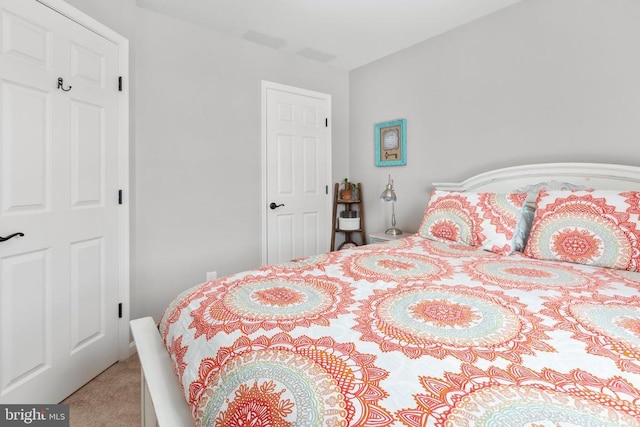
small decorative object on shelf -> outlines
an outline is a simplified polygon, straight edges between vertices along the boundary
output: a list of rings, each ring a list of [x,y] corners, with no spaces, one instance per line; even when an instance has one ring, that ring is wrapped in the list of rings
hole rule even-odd
[[[358,200],[357,192],[358,186],[350,181],[349,183],[349,178],[342,179],[342,184],[344,187],[340,192],[340,200]]]
[[[366,244],[366,236],[364,222],[364,212],[362,198],[362,187],[360,183],[356,184],[351,182],[346,178],[340,183],[336,183],[334,187],[333,216],[331,242],[331,250],[343,249]],[[345,240],[336,248],[336,233],[344,233]],[[353,234],[361,236],[354,241]],[[339,206],[343,208],[341,211],[337,211]]]
[[[338,250],[347,249],[352,248],[357,246],[355,243],[351,242],[344,242],[339,246]]]
[[[340,212],[340,216],[338,219],[339,230],[358,230],[360,227],[360,219],[358,216],[358,211],[354,210],[345,210]]]

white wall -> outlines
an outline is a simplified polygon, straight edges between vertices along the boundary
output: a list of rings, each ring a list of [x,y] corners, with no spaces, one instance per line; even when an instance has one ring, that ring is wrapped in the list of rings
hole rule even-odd
[[[350,73],[350,176],[380,190],[366,194],[367,231],[383,230],[388,225],[388,214],[377,199],[385,184],[388,172],[392,174],[399,199],[396,212],[400,228],[417,230],[433,181],[456,181],[486,170],[525,163],[564,161],[590,161],[640,165],[640,0],[525,0],[518,4],[355,70]],[[373,124],[397,118],[407,118],[408,165],[403,167],[374,167]]]
[[[312,61],[282,54],[272,49],[239,40],[143,9],[138,9],[136,24],[136,166],[135,183],[136,193],[135,272],[132,280],[137,306],[133,307],[132,318],[151,314],[157,319],[169,301],[182,290],[204,281],[205,272],[214,270],[223,275],[260,266],[261,251],[261,204],[261,81],[266,80],[305,88],[333,95],[333,171],[341,177],[348,165],[348,73]]]

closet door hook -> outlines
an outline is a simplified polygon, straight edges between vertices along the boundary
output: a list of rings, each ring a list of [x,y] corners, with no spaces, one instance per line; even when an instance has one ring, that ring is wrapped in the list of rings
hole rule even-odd
[[[58,84],[57,88],[62,90],[65,91],[70,91],[72,88],[72,86],[69,86],[66,90],[64,87],[63,79],[64,78],[60,77],[58,79]]]

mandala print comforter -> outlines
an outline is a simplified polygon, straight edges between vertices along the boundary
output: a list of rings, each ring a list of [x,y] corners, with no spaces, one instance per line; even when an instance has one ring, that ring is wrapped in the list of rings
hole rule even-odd
[[[197,425],[222,426],[639,426],[640,418],[640,276],[636,273],[559,262],[539,261],[517,254],[502,256],[453,243],[447,244],[413,236],[396,241],[359,247],[240,273],[195,287],[177,298],[167,309],[160,324],[161,333]]]

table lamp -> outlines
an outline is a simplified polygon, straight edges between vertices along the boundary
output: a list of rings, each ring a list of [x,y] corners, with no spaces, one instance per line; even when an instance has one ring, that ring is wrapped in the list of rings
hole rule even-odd
[[[384,202],[392,204],[392,218],[391,227],[386,230],[385,233],[386,234],[397,236],[402,234],[402,231],[396,227],[395,210],[394,206],[397,199],[397,197],[393,187],[393,182],[389,174],[388,184],[380,196],[380,200]]]

